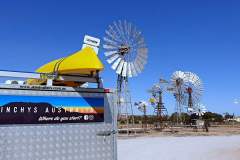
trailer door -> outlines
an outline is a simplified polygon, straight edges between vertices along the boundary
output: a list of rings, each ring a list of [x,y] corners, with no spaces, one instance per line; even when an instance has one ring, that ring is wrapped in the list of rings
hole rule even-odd
[[[116,113],[114,109],[114,96],[110,93],[105,93],[101,90],[87,91],[76,91],[65,88],[65,90],[37,89],[10,88],[2,87],[0,89],[0,160],[116,160]]]

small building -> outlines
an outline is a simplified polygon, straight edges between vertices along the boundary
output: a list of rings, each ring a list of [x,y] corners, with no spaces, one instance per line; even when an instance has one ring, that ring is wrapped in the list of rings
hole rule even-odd
[[[240,122],[240,115],[239,117],[235,117],[234,120],[238,122]]]

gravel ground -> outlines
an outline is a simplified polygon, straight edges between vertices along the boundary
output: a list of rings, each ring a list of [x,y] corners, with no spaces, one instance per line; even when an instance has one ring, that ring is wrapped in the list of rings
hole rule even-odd
[[[118,140],[118,160],[240,160],[240,135],[238,136],[210,136],[188,137],[142,137],[126,139],[122,139]]]

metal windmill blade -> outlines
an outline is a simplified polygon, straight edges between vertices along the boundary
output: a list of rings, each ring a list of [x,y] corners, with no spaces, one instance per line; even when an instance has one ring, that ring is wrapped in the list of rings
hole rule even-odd
[[[156,95],[154,94],[159,93],[161,92],[161,93],[166,91],[169,83],[167,80],[160,78],[158,83],[154,84],[150,90],[147,91],[150,93],[152,93],[152,95]]]
[[[202,104],[199,103],[195,105],[192,112],[193,113],[199,116],[203,116],[207,111],[206,106],[205,106]]]
[[[171,79],[172,87],[174,88],[178,88],[182,87],[182,86],[184,82],[185,75],[184,72],[180,71],[176,71],[172,74]]]
[[[199,77],[195,74],[191,72],[184,72],[185,76],[184,77],[184,84],[183,84],[185,91],[185,93],[188,98],[186,99],[185,100],[185,105],[186,105],[190,108],[192,108],[194,105],[199,103],[203,92],[203,87],[202,82]]]
[[[154,105],[159,102],[159,98],[158,94],[163,92],[163,88],[158,84],[154,84],[151,89],[147,90],[147,92],[151,93],[151,99],[150,97],[149,102],[153,105]]]
[[[122,21],[118,20],[120,21],[113,22],[113,24],[109,25],[108,29],[105,32],[106,34],[104,38],[104,43],[103,48],[105,49],[105,53],[104,53],[107,59],[107,62],[112,65],[111,68],[116,71],[117,74],[123,77],[129,77],[136,76],[140,73],[141,73],[143,69],[145,64],[147,63],[148,53],[144,39],[140,31],[137,30],[135,26],[125,20],[126,21]]]
[[[167,89],[169,90],[167,91],[171,91],[173,94],[176,100],[179,104],[184,104],[185,101],[187,97],[186,96],[184,93],[185,91],[184,84],[186,79],[185,74],[184,72],[180,71],[176,71],[172,74],[170,82],[171,83],[171,87]]]
[[[147,102],[143,101],[138,101],[140,102],[135,102],[134,105],[137,106],[137,107],[140,112],[146,112],[146,108],[148,104]]]

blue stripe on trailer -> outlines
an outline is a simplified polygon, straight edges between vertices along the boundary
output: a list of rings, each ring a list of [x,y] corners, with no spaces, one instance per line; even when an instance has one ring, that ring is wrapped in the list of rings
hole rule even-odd
[[[49,103],[55,106],[74,106],[91,107],[103,107],[104,105],[104,97],[65,97],[47,96],[26,96],[8,95],[0,95],[0,105],[2,106],[8,103],[16,102],[35,103]]]

